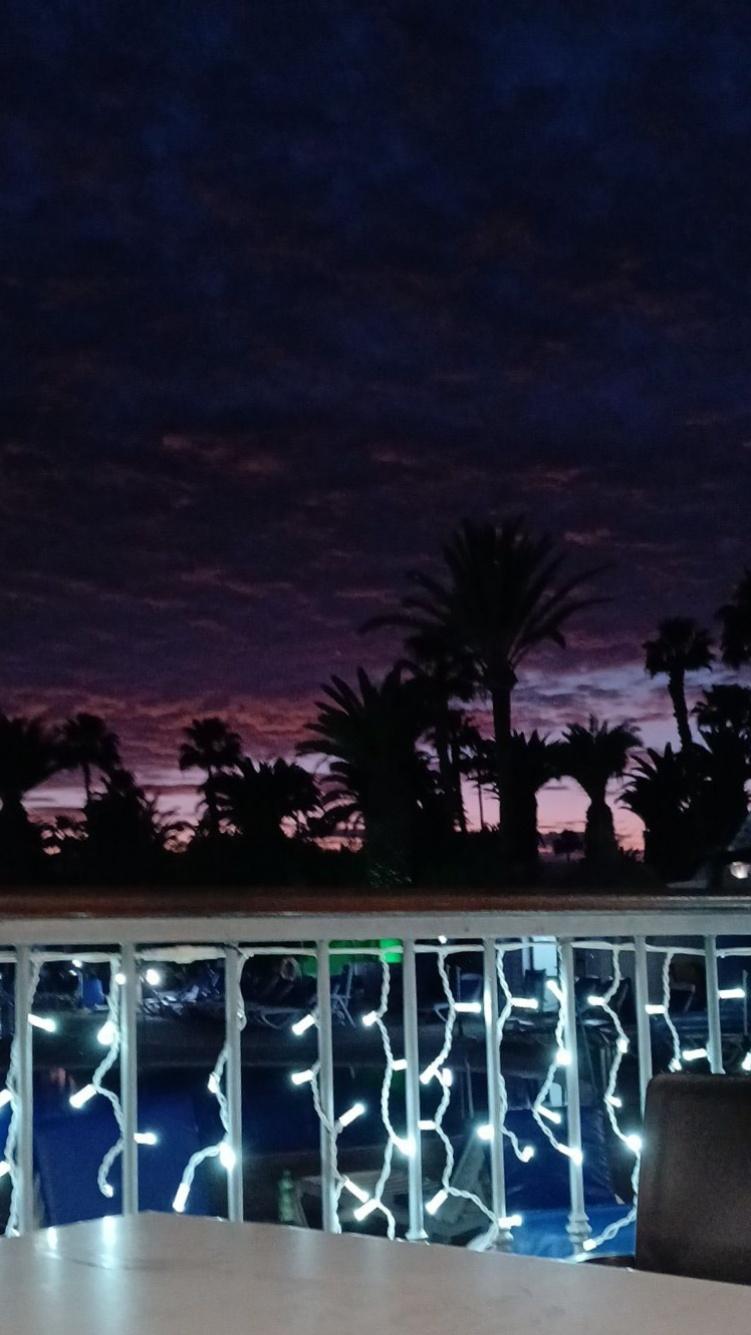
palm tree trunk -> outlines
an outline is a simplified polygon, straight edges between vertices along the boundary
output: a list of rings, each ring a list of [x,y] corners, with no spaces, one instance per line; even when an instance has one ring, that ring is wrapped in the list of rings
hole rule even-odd
[[[481,831],[485,831],[486,827],[484,813],[483,790],[482,780],[478,770],[476,786],[477,786],[478,805],[480,826]]]
[[[85,805],[88,806],[91,800],[91,768],[88,760],[83,760],[81,764],[85,795]]]
[[[592,796],[586,815],[586,823],[584,840],[586,861],[594,868],[605,868],[617,858],[618,848],[615,835],[612,811],[603,795]]]
[[[682,751],[686,751],[691,748],[693,741],[690,730],[688,712],[685,694],[685,679],[683,671],[677,669],[669,675],[668,688],[672,704]]]
[[[448,833],[453,833],[455,827],[456,803],[454,776],[450,756],[448,736],[444,721],[439,718],[436,722],[434,728],[434,739],[441,783],[442,801]]]
[[[512,788],[511,759],[511,692],[513,685],[513,673],[510,678],[496,683],[491,690],[491,697],[496,755],[501,841],[502,854],[506,859],[510,851],[512,834],[510,827]]]

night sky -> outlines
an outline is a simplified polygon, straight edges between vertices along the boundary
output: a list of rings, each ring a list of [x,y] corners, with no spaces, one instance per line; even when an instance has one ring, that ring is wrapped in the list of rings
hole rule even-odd
[[[751,6],[743,2],[550,3],[275,0],[100,3],[84,0],[17,0],[5,8],[0,63],[5,161],[0,236],[3,323],[0,495],[0,708],[59,716],[82,707],[103,713],[121,734],[126,760],[173,805],[181,797],[173,763],[181,726],[197,713],[228,714],[255,754],[289,753],[329,672],[388,665],[396,641],[358,636],[356,627],[400,590],[402,569],[428,563],[456,519],[521,512],[567,541],[576,562],[615,562],[604,588],[611,600],[581,620],[568,651],[536,659],[517,692],[516,721],[551,730],[594,709],[603,717],[641,719],[650,740],[671,736],[664,688],[643,678],[640,645],[665,613],[710,618],[748,561],[751,454]],[[583,801],[552,794],[547,819],[581,815]],[[79,785],[65,778],[48,799],[63,802]]]

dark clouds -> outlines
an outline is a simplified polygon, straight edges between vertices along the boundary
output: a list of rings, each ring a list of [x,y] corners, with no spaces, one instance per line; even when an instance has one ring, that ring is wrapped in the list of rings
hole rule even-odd
[[[5,9],[2,65],[5,159],[0,274],[3,291],[0,690],[6,704],[58,710],[93,702],[112,715],[146,769],[160,775],[186,713],[229,708],[256,744],[288,746],[327,671],[385,658],[386,646],[358,640],[352,629],[387,598],[403,567],[426,559],[458,516],[521,510],[566,538],[581,561],[614,560],[610,603],[588,617],[568,656],[549,659],[521,696],[525,716],[544,725],[588,708],[587,681],[597,687],[597,707],[652,717],[662,705],[636,672],[640,644],[660,613],[686,610],[708,618],[747,559],[751,434],[749,223],[751,216],[751,12],[746,3],[669,3],[323,3],[319,0],[96,5],[68,0],[32,5],[19,0]]]

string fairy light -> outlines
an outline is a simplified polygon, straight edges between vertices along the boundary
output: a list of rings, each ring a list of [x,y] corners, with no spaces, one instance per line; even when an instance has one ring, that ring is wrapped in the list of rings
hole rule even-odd
[[[186,1164],[172,1203],[172,1209],[177,1213],[185,1213],[196,1172],[203,1163],[212,1158],[218,1159],[227,1173],[231,1172],[237,1168],[237,1154],[227,1138],[230,1134],[229,1104],[223,1085],[229,1052],[229,1037],[225,1032],[225,1040],[207,1082],[207,1088],[216,1100],[224,1135],[221,1141],[201,1148],[192,1154]],[[235,996],[232,1003],[237,1015],[239,1030],[241,1034],[248,1022],[242,990],[242,972],[251,952],[240,952],[240,966],[237,971]]]
[[[629,1209],[618,1219],[613,1221],[596,1237],[585,1239],[582,1244],[583,1252],[592,1252],[614,1237],[636,1219],[636,1200],[642,1139],[638,1133],[623,1131],[617,1113],[623,1107],[622,1099],[617,1093],[617,1083],[623,1059],[630,1046],[619,1015],[611,1003],[619,990],[622,982],[621,954],[624,947],[610,943],[602,948],[610,949],[612,961],[612,978],[606,990],[601,994],[587,997],[588,1004],[603,1011],[613,1028],[616,1037],[613,1060],[610,1065],[603,1101],[607,1117],[614,1134],[635,1157],[631,1178],[633,1201]]]

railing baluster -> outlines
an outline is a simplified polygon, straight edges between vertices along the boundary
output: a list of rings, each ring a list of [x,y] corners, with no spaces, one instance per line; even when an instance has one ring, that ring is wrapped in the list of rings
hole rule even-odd
[[[647,1087],[652,1076],[652,1056],[650,1020],[646,1008],[649,1002],[646,942],[644,936],[638,936],[634,938],[635,952],[635,999],[640,1095],[641,1109],[643,1115],[645,1103]]]
[[[124,943],[121,947],[121,972],[124,980],[121,985],[120,1016],[121,1029],[120,1044],[121,1103],[123,1116],[122,1207],[124,1215],[138,1213],[139,1201],[138,1174],[138,1147],[135,1137],[138,1130],[137,1002],[138,985],[134,947],[132,943]]]
[[[317,943],[317,1003],[318,1011],[319,1095],[323,1118],[321,1122],[320,1137],[322,1200],[322,1220],[324,1231],[339,1232],[335,1171],[334,1106],[334,1089],[331,986],[329,942],[324,940]]]
[[[404,1056],[406,1061],[405,1084],[407,1133],[412,1149],[408,1164],[409,1208],[409,1226],[406,1236],[409,1241],[417,1242],[426,1241],[427,1235],[424,1227],[421,1138],[419,1126],[420,1112],[419,1051],[415,949],[413,941],[404,941],[403,946],[402,983],[403,991]]]
[[[500,1249],[509,1248],[511,1241],[511,1234],[507,1226],[497,1222],[507,1217],[506,1203],[503,1135],[503,1117],[500,1095],[500,1057],[498,1041],[498,1023],[499,1019],[496,938],[484,938],[483,943],[483,1010],[485,1029],[487,1090],[489,1121],[492,1131],[490,1146],[492,1211],[499,1229],[495,1244]]]
[[[32,965],[31,952],[29,946],[19,946],[17,950],[15,980],[15,1035],[17,1122],[16,1160],[17,1168],[17,1231],[22,1235],[34,1229],[33,1102],[33,1036],[29,1019],[32,997]]]
[[[711,1072],[724,1073],[720,1013],[720,1005],[718,991],[718,971],[716,941],[715,936],[706,936],[704,940],[705,950],[705,969],[708,1027],[708,1051]]]
[[[228,1217],[231,1222],[241,1222],[244,1217],[243,1178],[242,1107],[242,1057],[241,1046],[242,1024],[240,989],[242,965],[239,949],[235,946],[228,946],[225,955],[225,1018],[227,1049],[226,1082],[227,1114],[228,1125],[227,1140],[234,1156],[234,1161],[227,1174]]]
[[[570,1058],[564,1069],[567,1095],[567,1117],[569,1156],[569,1181],[571,1206],[567,1231],[577,1252],[591,1232],[584,1201],[581,1119],[578,1049],[576,1012],[574,951],[571,941],[561,941],[560,946],[561,951],[562,983],[565,1011],[565,1044]]]

